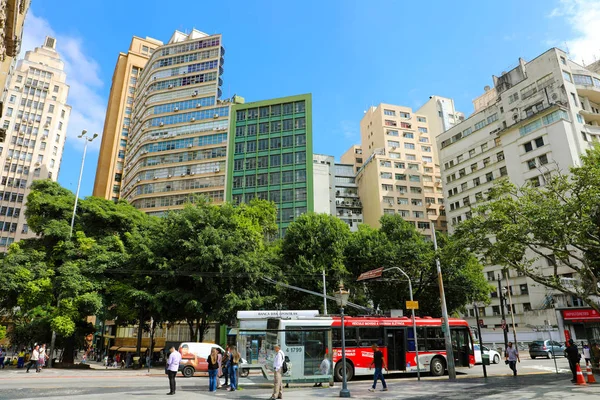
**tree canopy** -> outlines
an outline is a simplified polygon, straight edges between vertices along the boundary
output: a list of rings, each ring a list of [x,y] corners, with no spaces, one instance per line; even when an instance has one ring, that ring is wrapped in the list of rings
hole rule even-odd
[[[570,175],[558,171],[545,171],[545,186],[535,187],[529,184],[519,187],[506,180],[497,182],[486,201],[473,209],[473,218],[458,225],[456,235],[460,241],[490,263],[514,269],[545,286],[580,298],[591,307],[600,312],[600,306],[597,299],[600,293],[600,147],[597,145],[582,157],[582,165],[570,168]],[[573,274],[572,278],[564,278]]]

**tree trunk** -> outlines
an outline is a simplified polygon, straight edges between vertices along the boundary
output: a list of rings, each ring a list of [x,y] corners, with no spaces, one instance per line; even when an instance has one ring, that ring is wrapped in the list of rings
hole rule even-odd
[[[136,347],[136,356],[140,357],[142,338],[143,330],[144,312],[143,308],[140,312],[138,326],[137,340]]]
[[[75,338],[76,337],[72,336],[68,338],[65,338],[63,354],[62,355],[62,359],[61,361],[66,364],[73,364],[74,362],[74,352],[76,348],[75,343],[76,343]]]

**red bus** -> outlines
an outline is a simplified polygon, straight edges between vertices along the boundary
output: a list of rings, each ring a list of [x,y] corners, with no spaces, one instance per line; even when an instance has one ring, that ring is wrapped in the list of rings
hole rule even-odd
[[[412,322],[411,318],[406,317],[396,318],[373,316],[345,317],[345,330],[347,373],[348,381],[354,376],[372,374],[369,367],[373,359],[372,345],[377,344],[384,355],[389,371],[393,373],[402,373],[417,372],[415,345]],[[327,349],[331,346],[333,353],[333,375],[336,380],[341,380],[342,370],[341,339],[341,317],[325,317],[301,318],[268,320],[267,342],[281,343],[283,350],[308,372],[318,366]],[[447,363],[444,336],[441,326],[441,319],[428,317],[416,318],[418,339],[420,371],[439,376],[445,374]],[[450,318],[449,323],[455,363],[456,367],[473,367],[475,363],[473,341],[470,327],[466,321]]]

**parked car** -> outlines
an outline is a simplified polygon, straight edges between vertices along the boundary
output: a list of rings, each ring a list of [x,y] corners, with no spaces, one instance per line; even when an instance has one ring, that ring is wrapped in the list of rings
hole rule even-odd
[[[482,352],[489,355],[490,363],[497,364],[500,362],[501,357],[500,353],[485,346],[481,346],[478,344],[474,344],[474,348],[475,362],[477,364],[482,364]]]
[[[551,340],[540,340],[534,341],[529,345],[529,354],[532,359],[534,359],[537,357],[545,357],[549,359],[553,357],[565,355],[566,348],[558,342]]]
[[[207,359],[210,354],[212,348],[220,349],[224,355],[225,350],[217,344],[211,343],[185,342],[180,344],[179,351],[182,355],[182,359],[180,363],[179,370],[183,375],[185,377],[192,377],[197,372],[208,372],[208,363]],[[249,369],[241,367],[239,372],[240,376],[245,377],[249,375]],[[241,360],[241,364],[247,364],[246,360],[242,358]]]

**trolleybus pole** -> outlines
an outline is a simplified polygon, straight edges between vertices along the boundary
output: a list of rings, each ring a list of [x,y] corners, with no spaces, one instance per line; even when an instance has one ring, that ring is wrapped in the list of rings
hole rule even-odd
[[[334,293],[337,303],[340,308],[341,314],[341,325],[342,347],[342,388],[339,393],[339,397],[344,398],[350,398],[351,396],[350,392],[347,387],[346,363],[345,340],[345,333],[344,308],[347,302],[350,292],[344,289],[343,283],[340,283],[339,291]]]

